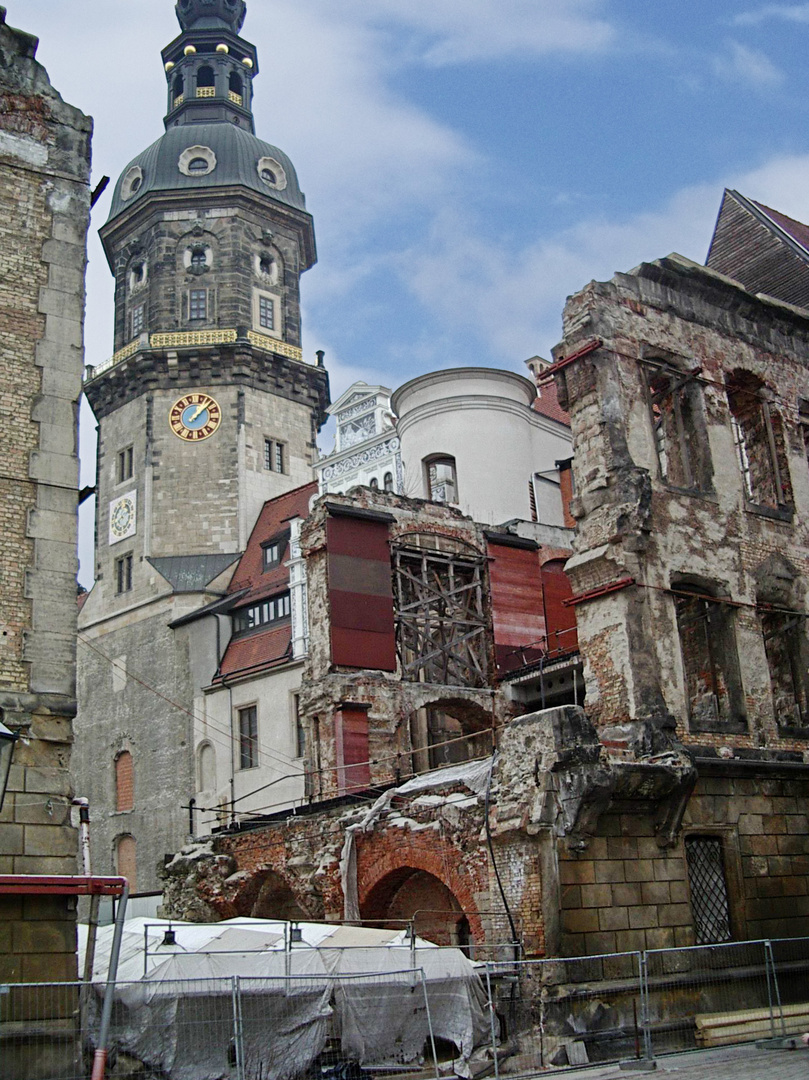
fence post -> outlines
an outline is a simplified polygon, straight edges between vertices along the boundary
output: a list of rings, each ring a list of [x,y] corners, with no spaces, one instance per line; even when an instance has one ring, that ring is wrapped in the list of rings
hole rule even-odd
[[[488,1006],[490,1014],[491,1035],[494,1073],[495,1080],[499,1080],[498,1041],[496,1027],[496,1013],[492,993],[490,970],[490,965],[488,961],[486,964],[486,982],[488,998]]]
[[[240,980],[239,976],[232,976],[233,1035],[236,1063],[236,1070],[237,1080],[245,1080],[244,1047]]]
[[[768,998],[770,1015],[771,1037],[776,1039],[774,1005],[778,1008],[781,1027],[781,1035],[786,1037],[786,1026],[780,994],[780,988],[778,982],[777,973],[771,941],[767,939],[764,943],[765,953],[765,967],[767,980]]]
[[[430,1008],[426,976],[423,968],[419,969],[421,979],[425,1004],[431,1048],[433,1054],[435,1074],[435,1080],[441,1080],[440,1076],[438,1059]]]
[[[643,1033],[644,1055],[648,1061],[654,1061],[654,1055],[651,1031],[651,1013],[649,1001],[648,964],[648,954],[646,950],[639,954],[640,992],[641,1002],[641,1024]]]

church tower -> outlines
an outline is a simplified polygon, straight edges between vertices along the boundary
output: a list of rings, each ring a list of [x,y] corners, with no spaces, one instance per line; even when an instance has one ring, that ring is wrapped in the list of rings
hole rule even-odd
[[[181,33],[162,53],[168,94],[165,134],[124,168],[100,237],[115,280],[115,352],[109,361],[88,369],[85,392],[99,425],[94,586],[81,612],[76,785],[91,800],[98,871],[136,872],[136,889],[157,888],[155,866],[164,853],[178,849],[188,831],[187,801],[195,789],[190,735],[194,713],[204,708],[185,652],[168,624],[219,597],[265,500],[312,481],[316,433],[326,418],[329,378],[322,364],[306,362],[301,351],[300,276],[316,262],[314,227],[291,160],[279,149],[255,136],[252,108],[253,81],[259,72],[256,48],[239,35],[245,18],[244,0],[179,0],[176,7]]]

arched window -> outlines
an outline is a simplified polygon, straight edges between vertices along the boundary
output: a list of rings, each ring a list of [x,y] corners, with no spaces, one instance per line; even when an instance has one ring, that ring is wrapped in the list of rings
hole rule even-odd
[[[204,743],[199,750],[198,769],[199,775],[198,780],[200,791],[213,791],[216,787],[216,758],[214,749],[210,743]]]
[[[242,105],[243,101],[243,83],[241,78],[236,72],[232,72],[229,77],[229,99],[235,104]]]
[[[383,482],[385,491],[391,492],[394,490],[393,477],[393,473],[387,472],[389,473],[385,473]]]
[[[182,104],[184,97],[184,79],[182,75],[178,73],[174,78],[172,92],[174,107]]]
[[[203,272],[207,264],[207,252],[204,246],[199,245],[194,247],[191,252],[190,265],[192,272],[199,274]],[[191,161],[189,168],[194,169],[194,161]],[[198,161],[203,159],[194,159]]]
[[[374,477],[370,480],[369,485],[373,490],[379,490],[379,483],[378,479]]]
[[[136,841],[134,837],[128,834],[118,838],[115,847],[115,859],[116,871],[118,875],[124,877],[128,880],[131,892],[136,892]]]
[[[134,807],[134,776],[133,761],[131,752],[124,750],[115,758],[116,804],[116,811],[121,812],[131,811]]]
[[[453,504],[457,502],[457,480],[455,458],[450,456],[436,456],[425,460],[427,495],[428,499],[432,501]]]
[[[208,88],[214,89],[215,85],[215,78],[213,69],[208,65],[200,67],[197,73],[197,89]],[[207,94],[202,95],[198,94],[198,96],[212,96]]]

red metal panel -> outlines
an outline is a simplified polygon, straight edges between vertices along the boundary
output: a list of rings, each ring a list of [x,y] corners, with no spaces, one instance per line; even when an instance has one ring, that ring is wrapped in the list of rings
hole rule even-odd
[[[564,559],[554,559],[542,565],[542,583],[549,652],[555,654],[574,652],[578,647],[575,608],[564,603],[571,599],[573,594],[569,579],[564,571]]]
[[[335,744],[338,790],[341,795],[355,790],[367,788],[370,783],[368,717],[367,710],[344,705],[335,715]]]
[[[120,877],[53,876],[37,875],[0,875],[0,895],[98,895],[121,896],[127,879]]]
[[[489,541],[490,580],[496,660],[499,672],[514,670],[540,658],[545,635],[545,617],[542,604],[541,583],[538,554],[536,550],[514,547]]]
[[[329,562],[329,589],[332,660],[336,665],[392,671],[396,668],[394,619],[390,556],[387,523],[342,517],[330,517],[327,522],[327,542]]]

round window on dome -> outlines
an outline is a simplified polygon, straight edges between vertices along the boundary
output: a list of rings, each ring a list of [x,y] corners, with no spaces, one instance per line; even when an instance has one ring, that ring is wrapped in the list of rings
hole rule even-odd
[[[259,160],[257,168],[258,174],[263,183],[272,188],[278,190],[282,190],[286,188],[287,184],[287,179],[285,171],[282,165],[276,160],[270,157],[263,157]]]
[[[185,175],[197,177],[209,174],[217,167],[217,157],[211,148],[203,146],[193,146],[186,149],[180,156],[178,163],[179,171]]]
[[[121,198],[126,201],[134,197],[141,188],[143,184],[143,171],[140,166],[132,166],[126,173],[123,180],[121,190]]]

